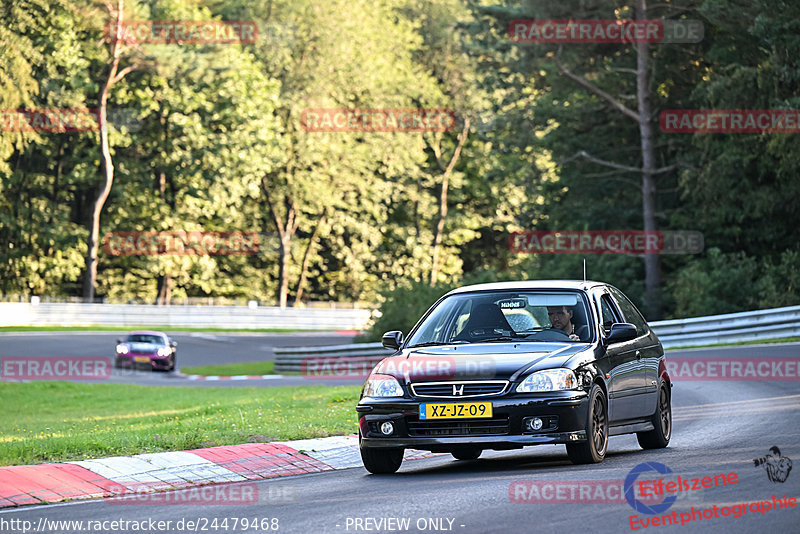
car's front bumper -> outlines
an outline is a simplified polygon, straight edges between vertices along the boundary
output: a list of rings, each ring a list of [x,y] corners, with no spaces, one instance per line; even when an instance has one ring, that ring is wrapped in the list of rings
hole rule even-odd
[[[117,354],[116,359],[117,366],[122,367],[129,367],[133,368],[138,367],[148,367],[154,369],[167,369],[170,365],[170,356],[164,356],[141,354],[129,354],[131,353],[123,355]],[[142,361],[135,361],[137,357]]]
[[[518,394],[499,397],[450,399],[395,398],[391,399],[363,398],[357,407],[362,447],[377,448],[411,448],[434,451],[448,451],[465,447],[502,450],[541,444],[573,443],[586,440],[585,426],[587,419],[588,402],[586,392],[581,390],[552,392],[545,394]],[[447,419],[419,420],[419,405],[423,403],[466,402],[492,402],[493,418]],[[523,423],[529,417],[540,417],[545,423],[544,427],[537,431],[525,428]],[[380,432],[381,423],[391,421],[395,430],[387,436]]]

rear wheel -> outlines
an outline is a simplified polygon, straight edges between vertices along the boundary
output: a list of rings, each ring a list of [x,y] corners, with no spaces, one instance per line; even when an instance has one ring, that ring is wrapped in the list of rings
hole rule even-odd
[[[594,383],[589,394],[589,404],[586,427],[586,441],[572,444],[567,444],[566,449],[570,460],[575,464],[600,463],[604,458],[606,453],[608,440],[608,428],[607,405],[605,394],[598,385]]]
[[[459,449],[451,451],[451,455],[458,460],[474,460],[478,458],[482,453],[482,449],[470,448],[463,449]]]
[[[658,403],[656,410],[651,419],[654,429],[650,431],[637,433],[637,440],[642,448],[647,449],[665,448],[670,441],[672,424],[671,415],[671,398],[668,383],[663,383],[660,389]]]
[[[391,474],[396,472],[400,467],[403,461],[404,449],[386,448],[367,448],[360,446],[360,453],[364,467],[371,473],[376,474]],[[359,434],[359,442],[362,438]]]

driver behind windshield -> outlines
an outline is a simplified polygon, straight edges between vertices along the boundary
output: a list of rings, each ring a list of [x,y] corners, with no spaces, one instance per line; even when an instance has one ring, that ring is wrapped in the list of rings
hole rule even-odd
[[[548,315],[552,328],[561,330],[568,335],[571,340],[580,341],[579,337],[575,332],[575,328],[572,322],[573,311],[566,306],[548,306]]]

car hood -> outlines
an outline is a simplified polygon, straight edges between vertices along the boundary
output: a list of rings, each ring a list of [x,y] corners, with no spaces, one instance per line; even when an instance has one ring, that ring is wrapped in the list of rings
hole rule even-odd
[[[372,372],[393,376],[403,382],[491,379],[507,379],[514,380],[524,372],[561,367],[577,354],[590,348],[588,343],[555,343],[521,342],[519,343],[475,343],[467,345],[453,345],[407,349],[398,354],[384,359]]]

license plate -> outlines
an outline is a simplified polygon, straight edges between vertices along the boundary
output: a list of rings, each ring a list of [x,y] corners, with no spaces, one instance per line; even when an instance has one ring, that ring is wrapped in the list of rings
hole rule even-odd
[[[149,363],[151,361],[150,358],[151,357],[143,356],[137,356],[133,358],[135,362]]]
[[[484,418],[488,418],[492,417],[492,406],[491,402],[473,402],[469,403],[433,403],[421,404],[419,407],[419,418],[427,420],[434,419]]]

